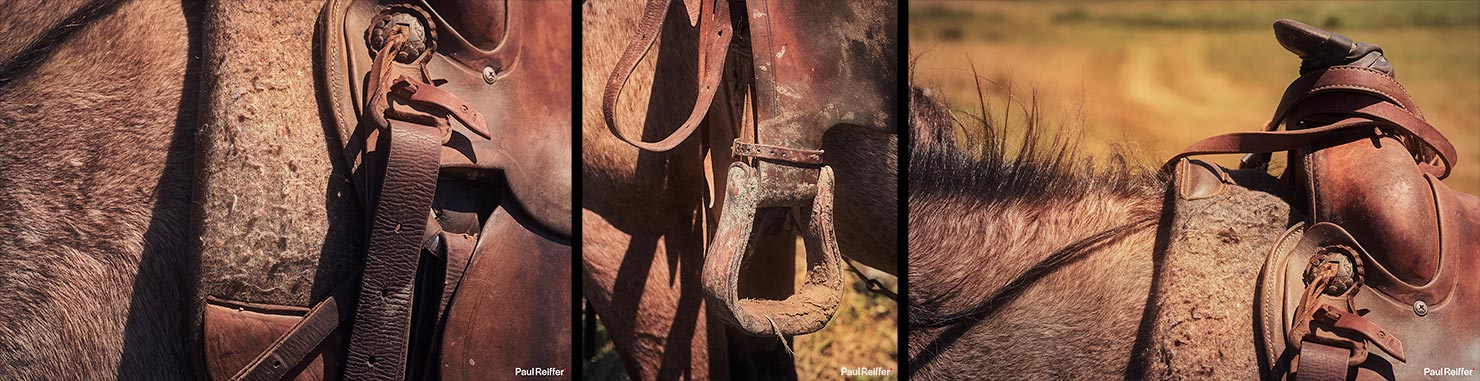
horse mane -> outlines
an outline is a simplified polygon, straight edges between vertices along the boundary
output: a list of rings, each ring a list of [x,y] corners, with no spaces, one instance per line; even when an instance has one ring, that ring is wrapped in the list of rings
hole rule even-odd
[[[112,13],[125,1],[117,0],[92,0],[76,9],[64,19],[58,22],[30,41],[12,56],[0,63],[0,92],[7,88],[9,83],[28,74],[36,67],[47,59],[75,33],[92,22]]]
[[[1087,194],[1130,196],[1143,194],[1149,189],[1162,189],[1162,183],[1154,167],[1135,159],[1127,148],[1118,148],[1110,157],[1110,166],[1097,166],[1093,157],[1078,148],[1079,136],[1071,129],[1062,128],[1045,134],[1039,131],[1048,125],[1041,116],[1036,97],[1024,108],[1026,127],[1022,140],[1016,148],[1008,146],[1009,134],[988,115],[979,116],[953,110],[925,89],[912,86],[910,102],[911,154],[909,159],[910,197],[935,197],[963,199],[979,205],[1043,202],[1083,197]],[[982,114],[988,114],[984,95],[979,97]],[[966,131],[964,142],[954,136],[957,129]]]
[[[1079,135],[1069,128],[1059,128],[1047,133],[1039,131],[1048,125],[1041,117],[1036,96],[1022,107],[1026,128],[1018,145],[1009,145],[1010,134],[989,115],[985,96],[978,93],[980,116],[951,109],[928,90],[912,86],[910,104],[911,151],[909,161],[909,199],[912,206],[918,202],[943,201],[968,210],[1006,210],[1021,209],[1044,210],[1086,199],[1155,200],[1164,188],[1164,181],[1153,166],[1135,159],[1128,148],[1117,148],[1110,157],[1110,165],[1097,166],[1092,155],[1078,149]],[[1087,253],[1155,224],[1160,212],[1157,208],[1137,208],[1131,212],[1133,219],[1109,228],[1088,226],[1084,229],[1097,229],[1072,242],[1023,242],[1018,245],[1041,250],[1013,253],[1019,255],[1045,255],[1026,259],[1037,261],[979,303],[957,312],[943,313],[932,306],[959,290],[969,288],[975,279],[967,277],[947,286],[946,292],[935,295],[914,295],[909,298],[910,327],[942,327],[986,319],[1018,295],[1028,286],[1062,266],[1082,258]],[[1029,227],[1040,222],[1003,216],[999,222]],[[955,137],[957,129],[965,132],[965,140]]]

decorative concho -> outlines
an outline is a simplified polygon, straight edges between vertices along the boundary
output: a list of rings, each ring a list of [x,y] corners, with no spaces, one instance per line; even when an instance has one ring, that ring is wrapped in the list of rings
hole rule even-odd
[[[1361,285],[1362,279],[1362,272],[1360,259],[1356,256],[1355,251],[1345,245],[1329,245],[1321,248],[1319,253],[1311,257],[1309,266],[1303,276],[1304,283],[1310,284],[1315,276],[1315,272],[1323,262],[1331,262],[1337,266],[1337,273],[1330,281],[1322,292],[1331,296],[1341,296],[1356,287]]]
[[[436,45],[436,34],[435,25],[428,22],[430,15],[424,10],[413,5],[405,4],[394,4],[388,6],[375,17],[366,31],[366,41],[372,57],[384,46],[386,39],[396,25],[406,25],[408,32],[408,39],[401,49],[396,52],[395,61],[405,64],[410,64],[425,60],[431,56],[427,52],[435,51]]]

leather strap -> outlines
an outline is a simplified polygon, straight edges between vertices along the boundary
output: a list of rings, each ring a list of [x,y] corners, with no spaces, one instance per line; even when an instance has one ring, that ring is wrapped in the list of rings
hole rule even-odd
[[[464,124],[472,131],[486,139],[491,139],[486,120],[481,114],[460,98],[437,87],[403,75],[392,84],[391,89],[393,93],[403,97],[412,102],[434,106],[446,112]]]
[[[1296,373],[1296,381],[1322,381],[1345,380],[1348,370],[1348,359],[1351,351],[1337,347],[1314,342],[1306,341],[1301,346]]]
[[[1350,91],[1370,94],[1378,96],[1385,100],[1399,104],[1405,109],[1421,116],[1421,112],[1401,84],[1379,71],[1373,69],[1356,67],[1336,66],[1299,77],[1288,87],[1266,129],[1272,131],[1278,127],[1292,107],[1316,95],[1336,91]]]
[[[1316,315],[1317,319],[1337,329],[1341,329],[1361,335],[1363,339],[1378,346],[1379,348],[1400,361],[1407,361],[1402,342],[1395,335],[1391,334],[1375,323],[1354,313],[1345,312],[1328,307],[1324,307]]]
[[[297,368],[322,341],[352,316],[355,303],[355,293],[360,283],[360,275],[356,274],[336,287],[329,296],[310,309],[307,314],[250,363],[229,380],[236,381],[274,381],[282,379],[289,370]]]
[[[672,0],[649,0],[646,4],[642,20],[638,27],[639,38],[629,44],[610,75],[603,93],[602,110],[609,131],[619,139],[642,150],[664,152],[672,149],[686,140],[697,128],[704,119],[718,89],[733,30],[727,1],[704,0],[700,7],[700,38],[703,49],[700,59],[700,81],[698,85],[698,97],[688,119],[670,135],[657,142],[647,142],[630,138],[623,134],[616,124],[615,111],[623,88],[638,64],[651,48],[658,36]]]
[[[732,155],[736,157],[749,157],[783,162],[791,164],[816,165],[822,165],[822,150],[800,149],[783,147],[771,145],[746,143],[737,139],[732,142]]]
[[[1308,129],[1261,132],[1235,132],[1209,137],[1194,143],[1167,161],[1164,170],[1170,170],[1171,166],[1186,157],[1211,154],[1246,153],[1266,153],[1290,150],[1317,142],[1336,133],[1358,131],[1369,131],[1373,124],[1370,120],[1351,118],[1324,126]]]
[[[1414,137],[1434,152],[1443,164],[1441,168],[1424,161],[1420,161],[1420,170],[1434,175],[1442,179],[1449,174],[1457,157],[1457,151],[1449,141],[1435,128],[1420,117],[1389,102],[1383,102],[1373,99],[1371,103],[1364,104],[1360,95],[1351,95],[1344,99],[1325,97],[1310,100],[1301,105],[1292,116],[1300,118],[1324,114],[1348,114],[1364,117],[1385,127],[1393,127],[1406,134]],[[1414,152],[1415,156],[1422,156],[1421,152]]]
[[[424,232],[436,185],[439,166],[441,140],[438,128],[391,121],[389,131],[390,145],[383,184],[376,205],[364,269],[364,276],[350,342],[346,378],[357,380],[398,380],[405,377],[410,331],[413,284],[418,267]]]
[[[1438,166],[1425,162],[1420,162],[1420,169],[1441,179],[1449,174],[1457,156],[1455,148],[1438,130],[1425,121],[1402,87],[1380,72],[1372,69],[1348,67],[1335,67],[1296,79],[1284,96],[1274,116],[1262,132],[1239,132],[1213,136],[1197,142],[1168,160],[1163,169],[1168,169],[1181,158],[1196,155],[1234,153],[1255,153],[1252,159],[1246,159],[1246,163],[1266,164],[1270,152],[1290,150],[1317,142],[1336,133],[1347,132],[1353,128],[1392,127],[1416,138],[1434,153],[1443,163]],[[1361,116],[1320,127],[1294,130],[1276,131],[1284,120],[1301,120],[1307,117],[1323,114],[1337,114]]]

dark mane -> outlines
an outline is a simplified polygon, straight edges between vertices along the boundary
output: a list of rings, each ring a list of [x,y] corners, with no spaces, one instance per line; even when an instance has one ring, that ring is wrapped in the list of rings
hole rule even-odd
[[[1134,195],[1158,191],[1163,188],[1154,168],[1120,151],[1112,155],[1108,166],[1096,166],[1093,158],[1078,149],[1078,137],[1064,128],[1045,134],[1038,130],[1045,126],[1037,109],[1037,100],[1032,100],[1024,113],[1028,119],[1024,137],[1016,152],[1009,152],[1007,133],[987,116],[966,116],[966,121],[956,117],[957,113],[923,89],[912,86],[910,102],[911,154],[909,160],[910,198],[927,197],[965,199],[981,206],[1012,203],[1030,203],[1080,197],[1092,192],[1111,195]],[[954,136],[958,128],[966,132],[967,140],[962,142]],[[982,110],[987,110],[984,96]]]
[[[92,0],[78,8],[67,17],[45,31],[0,65],[0,92],[3,92],[9,83],[30,73],[34,68],[47,59],[76,32],[97,19],[110,14],[125,2],[120,0]],[[24,17],[22,14],[15,17]]]
[[[909,166],[910,252],[913,273],[938,260],[944,273],[936,284],[912,287],[907,302],[909,327],[937,332],[927,342],[913,343],[908,376],[931,365],[978,323],[991,319],[1045,277],[1155,226],[1161,213],[1157,201],[1165,185],[1153,166],[1131,158],[1126,148],[1112,153],[1108,165],[1097,166],[1092,156],[1078,149],[1079,134],[1072,129],[1055,128],[1046,133],[1036,97],[1017,105],[1026,122],[1020,142],[1011,147],[1008,142],[1016,139],[1004,126],[1013,112],[1009,106],[1001,124],[994,124],[978,81],[979,116],[955,111],[924,89],[911,86],[909,132],[911,139]],[[962,225],[952,217],[981,213],[998,216],[972,222],[1008,231],[1035,231],[1046,222],[1039,217],[1059,213],[1059,221],[1096,221],[1057,226],[1063,229],[1079,229],[1071,236],[1044,237],[1031,235],[980,237],[955,237],[984,249],[975,253],[915,251],[916,245],[931,245],[931,239],[981,228]],[[1109,211],[1124,219],[1106,219],[1104,215],[1072,216],[1057,206],[1081,205],[1088,200],[1120,200]],[[982,277],[984,273],[960,271],[961,266],[982,266],[994,269],[997,275]],[[939,307],[965,297],[973,302],[944,311]],[[929,209],[934,218],[917,214],[916,208]],[[957,139],[958,128],[966,139]],[[1016,102],[1009,94],[1007,102]]]
[[[1016,152],[1008,151],[1008,134],[991,121],[984,96],[979,96],[983,117],[967,115],[967,122],[962,122],[955,112],[921,88],[911,87],[910,120],[912,143],[909,198],[912,205],[929,200],[949,200],[968,209],[1023,207],[1041,209],[1048,205],[1098,196],[1117,198],[1155,198],[1165,186],[1153,166],[1133,160],[1124,151],[1111,155],[1111,166],[1096,166],[1091,156],[1077,149],[1077,136],[1065,128],[1046,134],[1035,131],[1044,126],[1034,99],[1024,110],[1027,128]],[[1081,259],[1088,253],[1153,225],[1157,221],[1158,211],[1146,213],[1133,213],[1134,218],[1119,225],[1093,232],[1078,240],[1048,247],[1034,265],[994,292],[980,304],[954,313],[941,313],[930,306],[953,292],[936,295],[914,295],[909,298],[911,327],[939,327],[976,322],[991,316],[1032,284],[1063,266]],[[967,137],[964,142],[954,136],[957,128],[964,130]],[[948,286],[954,289],[968,287],[964,282]]]

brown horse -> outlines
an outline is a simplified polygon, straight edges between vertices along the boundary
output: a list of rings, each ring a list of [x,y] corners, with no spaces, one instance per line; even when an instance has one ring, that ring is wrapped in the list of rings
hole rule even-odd
[[[766,377],[749,371],[775,372],[770,377],[796,377],[778,366],[745,366],[749,363],[791,364],[775,337],[748,337],[707,316],[701,277],[707,235],[713,234],[715,216],[704,212],[708,193],[703,167],[722,175],[730,162],[728,148],[740,127],[752,123],[748,106],[749,59],[738,41],[729,49],[722,86],[709,110],[702,132],[690,140],[705,140],[714,151],[703,152],[700,144],[689,141],[666,153],[643,152],[611,136],[602,117],[601,104],[603,86],[627,43],[636,38],[641,1],[591,1],[583,4],[583,125],[582,156],[583,292],[609,332],[629,375],[635,379]],[[866,265],[897,275],[897,233],[896,125],[834,127],[824,138],[823,148],[837,174],[836,201],[837,239],[843,254]],[[700,44],[697,34],[698,1],[673,2],[654,49],[637,68],[616,111],[616,124],[629,134],[650,142],[667,135],[686,119],[697,93],[697,67]],[[788,237],[763,243],[752,263],[755,283],[783,284],[787,287],[766,297],[783,297],[790,293],[795,241]],[[724,175],[715,176],[714,193],[723,194]],[[878,110],[893,110],[893,105],[879,105]]]
[[[202,379],[208,375],[201,334],[203,300],[208,296],[266,304],[310,306],[360,267],[366,222],[331,121],[332,109],[319,96],[315,36],[324,2],[216,3],[96,0],[48,2],[7,2],[0,7],[17,16],[0,21],[0,129],[0,285],[0,377],[15,379]],[[512,279],[566,283],[565,271],[546,271],[548,280],[517,276],[513,261],[569,262],[569,157],[568,119],[548,123],[494,124],[494,133],[514,161],[532,149],[546,156],[503,173],[519,211],[495,212],[502,251],[524,254],[513,258],[486,257],[483,261],[506,262],[500,273],[474,279],[496,289]],[[523,34],[525,44],[546,44],[524,58],[569,60],[569,27],[558,27],[555,34]],[[558,17],[524,25],[569,25],[568,2],[536,2],[523,9]],[[564,84],[570,71],[548,63],[528,63],[508,68],[509,78],[548,69],[558,77],[540,82]],[[526,317],[551,321],[568,317],[566,303]],[[496,326],[474,322],[476,333],[496,336],[523,323]],[[563,112],[569,92],[540,99],[540,105]],[[569,335],[536,341],[569,352]],[[495,29],[499,26],[454,18],[461,27]],[[514,196],[520,187],[542,187],[548,193]],[[464,5],[431,0],[434,10]],[[496,44],[469,32],[474,44]],[[478,337],[470,337],[466,345],[488,345]],[[525,344],[523,353],[541,352]]]
[[[0,348],[0,376],[16,379],[194,379],[201,360],[191,338],[191,312],[197,309],[192,285],[190,224],[200,72],[201,4],[148,1],[20,1],[0,5],[9,15],[0,27],[6,37],[0,47],[0,195],[0,296]]]

